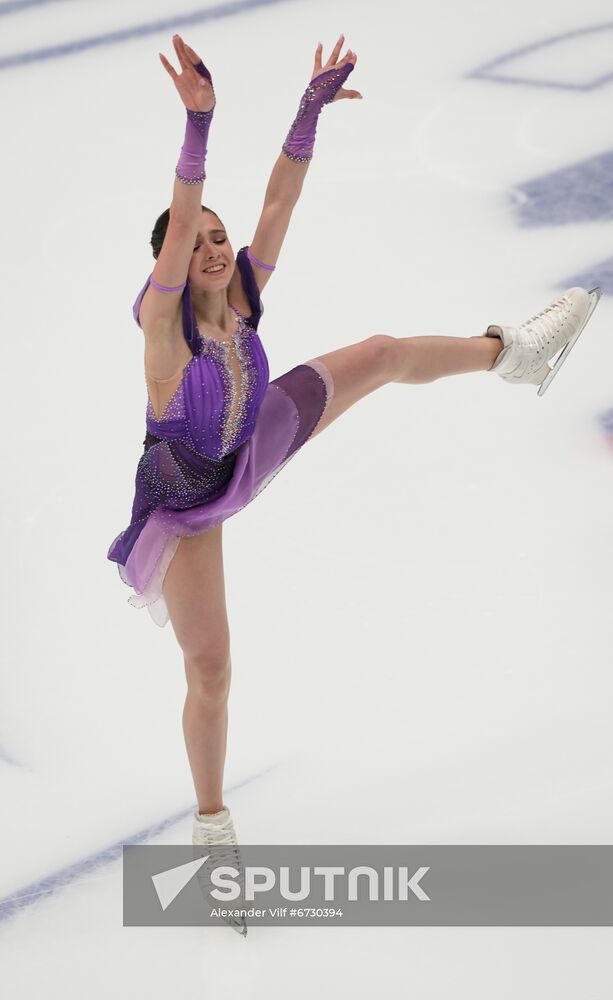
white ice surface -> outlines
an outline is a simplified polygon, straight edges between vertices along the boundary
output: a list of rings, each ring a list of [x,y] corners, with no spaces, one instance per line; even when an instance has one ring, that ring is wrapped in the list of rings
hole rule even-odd
[[[220,213],[236,250],[253,236],[270,170],[299,104],[319,39],[328,51],[342,30],[359,60],[350,82],[365,98],[323,109],[313,161],[265,302],[261,332],[274,378],[296,364],[376,333],[474,335],[493,323],[519,323],[557,297],[563,278],[611,255],[610,221],[522,229],[507,197],[513,186],[609,149],[612,83],[585,92],[572,86],[610,71],[610,36],[578,35],[559,55],[530,53],[514,75],[569,80],[557,89],[468,78],[474,68],[540,40],[608,21],[606,0],[400,4],[393,0],[294,0],[185,26],[178,15],[206,8],[155,0],[105,4],[72,0],[0,14],[0,58],[176,17],[169,28],[0,69],[3,128],[2,184],[3,560],[0,699],[1,901],[17,895],[19,908],[0,923],[1,996],[89,997],[283,997],[403,995],[456,1000],[602,1000],[613,988],[611,928],[252,928],[246,943],[227,928],[122,928],[121,861],[115,859],[29,906],[25,888],[161,824],[149,842],[189,843],[194,796],[181,727],[185,682],[181,653],[169,625],[163,632],[127,604],[128,590],[105,555],[112,540],[127,525],[144,430],[143,342],[130,308],[152,265],[148,240],[155,219],[169,203],[185,114],[157,53],[173,58],[171,33],[181,32],[214,73],[218,105],[210,139],[204,200]],[[264,493],[223,528],[233,668],[225,794],[242,843],[608,844],[613,836],[611,760],[613,461],[596,419],[612,402],[612,307],[607,296],[546,397],[477,372],[420,386],[390,385],[362,400],[307,446]]]

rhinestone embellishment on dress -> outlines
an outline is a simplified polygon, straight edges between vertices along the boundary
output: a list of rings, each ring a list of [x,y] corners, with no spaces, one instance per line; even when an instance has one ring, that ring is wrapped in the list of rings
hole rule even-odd
[[[228,341],[222,341],[198,332],[203,345],[203,352],[210,356],[217,362],[224,385],[224,407],[222,421],[223,426],[219,454],[220,458],[229,453],[242,432],[247,414],[247,407],[257,376],[257,372],[248,344],[251,328],[242,315],[235,311],[239,324]],[[239,373],[238,384],[232,364],[232,356],[236,357]]]

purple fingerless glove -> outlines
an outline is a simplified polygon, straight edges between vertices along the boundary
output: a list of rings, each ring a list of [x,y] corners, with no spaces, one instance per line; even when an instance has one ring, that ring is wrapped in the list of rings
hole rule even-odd
[[[181,149],[180,157],[176,167],[176,177],[185,184],[199,184],[206,178],[205,162],[209,129],[214,109],[204,112],[187,109],[187,120],[184,144]],[[201,60],[194,68],[212,84],[212,77]]]
[[[331,102],[354,67],[353,63],[349,62],[340,69],[332,69],[322,73],[313,79],[302,96],[298,112],[281,150],[288,158],[300,162],[308,162],[312,158],[318,117],[324,105]]]

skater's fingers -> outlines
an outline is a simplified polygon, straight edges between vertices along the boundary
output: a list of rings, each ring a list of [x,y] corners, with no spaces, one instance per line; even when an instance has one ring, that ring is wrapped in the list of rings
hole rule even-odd
[[[185,47],[183,42],[177,34],[173,38],[173,43],[182,68],[184,70],[188,70],[192,68],[185,52]]]
[[[341,34],[330,56],[326,65],[335,66],[344,40],[344,35]]]
[[[178,79],[178,75],[172,66],[164,56],[162,53],[158,53],[164,67],[172,78],[174,80]]]
[[[349,63],[355,64],[357,58],[352,50],[349,49],[346,54],[342,59],[337,65],[337,68],[341,68]]]
[[[196,59],[196,61],[200,61],[200,59],[199,58],[191,47],[185,43],[184,42],[184,46],[185,50],[190,58],[191,59]]]
[[[357,98],[362,99],[362,94],[355,90],[349,90],[344,88],[340,88],[333,99],[333,102],[342,99],[355,99]]]
[[[202,61],[200,58],[191,47],[186,45],[185,49],[194,68]]]

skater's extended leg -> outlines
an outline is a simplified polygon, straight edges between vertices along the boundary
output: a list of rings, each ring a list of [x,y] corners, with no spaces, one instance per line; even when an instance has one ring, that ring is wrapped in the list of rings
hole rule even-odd
[[[377,389],[391,382],[425,383],[447,375],[489,370],[502,348],[502,342],[497,338],[479,336],[464,338],[438,336],[397,338],[389,335],[379,334],[314,359],[326,366],[333,380],[334,394],[311,437],[316,435],[356,402]]]
[[[396,358],[394,381],[409,384],[420,384],[434,381],[442,377],[459,374],[490,370],[503,347],[502,341],[497,338],[481,336],[457,337],[432,335],[401,338],[395,338]]]
[[[163,590],[172,626],[184,656],[187,690],[183,714],[183,731],[200,813],[215,813],[223,809],[223,775],[226,751],[228,720],[227,706],[231,676],[230,641],[225,598],[222,547],[222,524],[197,536],[182,538],[165,575]]]
[[[349,345],[313,359],[326,367],[333,383],[333,395],[311,436],[316,436],[334,420],[360,399],[391,381],[393,360],[392,347],[393,337],[385,335],[373,335],[365,340]]]
[[[589,291],[577,286],[567,290],[563,295],[517,327],[493,325],[488,327],[487,335],[462,338],[434,336],[397,338],[397,373],[392,380],[405,383],[428,382],[445,376],[475,371],[493,371],[512,384],[539,384],[539,396],[545,390],[587,322],[600,297],[601,291],[598,287]],[[548,362],[561,351],[551,370]],[[493,340],[493,348],[487,344]]]
[[[466,337],[438,336],[417,336],[401,337],[379,334],[314,359],[326,367],[333,383],[333,395],[312,436],[318,433],[356,402],[376,389],[390,382],[417,384],[431,382],[443,377],[471,372],[492,371],[508,381],[517,384],[537,384],[541,395],[589,318],[600,296],[599,287],[588,292],[578,286],[566,291],[563,296],[518,327],[490,325],[485,334]],[[548,363],[561,348],[562,352],[552,371]]]

